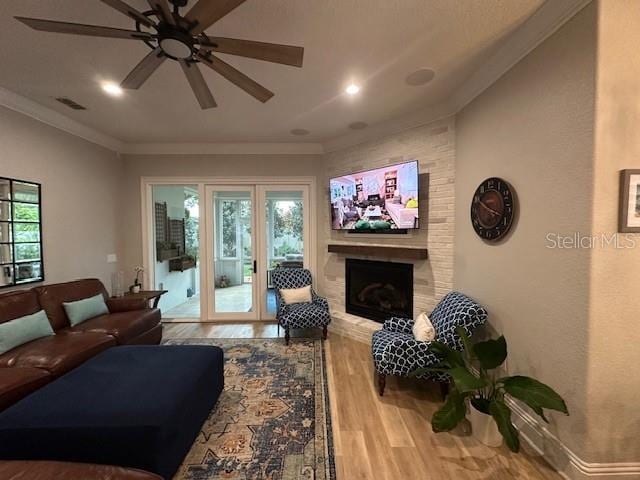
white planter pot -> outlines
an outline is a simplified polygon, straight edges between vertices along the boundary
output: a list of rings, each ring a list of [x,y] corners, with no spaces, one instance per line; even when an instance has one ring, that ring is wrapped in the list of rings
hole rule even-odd
[[[492,447],[498,447],[502,445],[503,439],[494,420],[491,416],[478,411],[471,405],[469,405],[469,420],[471,424],[473,437],[485,445]]]

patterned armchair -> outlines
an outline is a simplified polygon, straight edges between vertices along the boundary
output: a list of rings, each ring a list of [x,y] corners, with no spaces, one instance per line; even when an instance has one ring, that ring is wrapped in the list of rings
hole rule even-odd
[[[327,327],[331,320],[327,299],[318,296],[312,287],[312,301],[307,303],[285,304],[280,294],[280,289],[300,288],[312,284],[311,272],[307,269],[297,268],[275,268],[272,273],[272,282],[276,291],[277,313],[278,327],[282,326],[285,330],[285,341],[288,346],[290,337],[289,330],[316,327],[321,327],[323,331],[323,338],[327,339]]]
[[[431,366],[439,362],[439,358],[429,350],[430,342],[423,342],[415,340],[412,331],[414,320],[392,317],[384,322],[383,328],[372,335],[372,350],[375,369],[378,375],[378,382],[379,394],[383,396],[387,375],[407,376],[417,369]],[[487,317],[487,312],[483,307],[470,298],[459,292],[450,292],[437,304],[429,317],[436,331],[436,340],[446,344],[459,351],[463,349],[462,341],[455,331],[457,326],[461,326],[469,336],[476,328],[484,323]],[[443,396],[447,393],[449,379],[446,374],[438,373],[427,373],[417,378],[427,378],[440,382]]]

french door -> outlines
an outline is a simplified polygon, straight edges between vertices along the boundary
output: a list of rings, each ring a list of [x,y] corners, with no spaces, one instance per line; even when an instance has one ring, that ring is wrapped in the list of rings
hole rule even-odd
[[[208,320],[268,320],[274,318],[276,313],[275,294],[271,281],[271,271],[278,266],[293,267],[309,267],[310,220],[309,209],[310,194],[308,185],[221,185],[206,185],[205,232],[204,247],[206,263],[206,288],[201,289],[205,293],[206,315],[201,316]]]

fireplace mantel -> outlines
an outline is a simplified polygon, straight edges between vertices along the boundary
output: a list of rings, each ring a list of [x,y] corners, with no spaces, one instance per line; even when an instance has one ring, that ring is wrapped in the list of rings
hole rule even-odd
[[[423,247],[407,247],[387,245],[376,245],[366,244],[368,245],[352,244],[332,243],[328,245],[328,253],[347,254],[366,256],[393,257],[398,258],[416,260],[424,260],[428,259],[428,249]]]

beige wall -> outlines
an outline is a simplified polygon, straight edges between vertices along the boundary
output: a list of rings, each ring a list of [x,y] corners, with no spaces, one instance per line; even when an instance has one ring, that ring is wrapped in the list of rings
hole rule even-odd
[[[118,205],[119,191],[123,166],[121,160],[112,152],[13,111],[0,107],[0,175],[42,183],[43,233],[46,283],[62,282],[84,277],[99,277],[110,289],[110,277],[117,264],[107,264],[107,254],[119,253],[118,242],[120,237]]]
[[[547,248],[546,233],[570,234],[591,232],[591,209],[592,205],[596,35],[596,7],[592,3],[549,38],[464,109],[456,119],[456,222],[454,286],[487,305],[491,325],[506,336],[509,347],[508,372],[533,376],[555,388],[567,401],[571,416],[551,415],[549,429],[566,445],[581,456],[592,453],[588,447],[588,347],[594,333],[589,323],[589,277],[591,254],[589,250]],[[483,179],[494,176],[501,177],[511,183],[518,195],[519,215],[510,235],[499,244],[484,243],[473,231],[469,217],[470,202],[474,191]],[[586,460],[595,460],[590,454]]]
[[[124,248],[124,264],[129,271],[136,265],[142,265],[142,253],[141,212],[140,208],[141,196],[141,177],[245,177],[316,176],[316,172],[320,167],[322,157],[318,155],[125,155],[125,179],[121,194],[126,207],[123,212],[123,224],[126,240]]]
[[[591,271],[591,309],[589,332],[589,347],[588,380],[590,440],[587,452],[588,457],[601,461],[640,462],[640,350],[640,331],[638,327],[640,307],[640,235],[632,234],[623,243],[633,240],[637,246],[632,249],[599,248],[593,251]],[[599,2],[596,116],[595,173],[592,222],[594,234],[604,233],[609,235],[617,231],[619,170],[640,168],[640,56],[637,52],[640,41],[640,4],[635,0],[604,0]]]
[[[331,242],[348,242],[354,244],[365,244],[372,243],[389,245],[429,247],[429,260],[414,262],[414,313],[432,310],[436,302],[451,289],[453,270],[455,127],[454,119],[452,117],[394,135],[324,155],[324,174],[319,178],[318,227],[318,277],[321,290],[329,299],[334,317],[334,328],[342,331],[352,328],[352,322],[359,322],[358,318],[345,313],[345,255],[327,254],[327,244]],[[428,203],[421,200],[419,212],[421,228],[406,235],[389,237],[369,235],[355,237],[344,232],[331,230],[331,215],[328,184],[330,178],[367,169],[380,167],[409,160],[419,160],[419,174],[428,174],[428,192],[419,192],[421,197],[426,193]],[[371,257],[372,260],[407,261],[394,258]],[[340,327],[342,321],[346,326]]]

